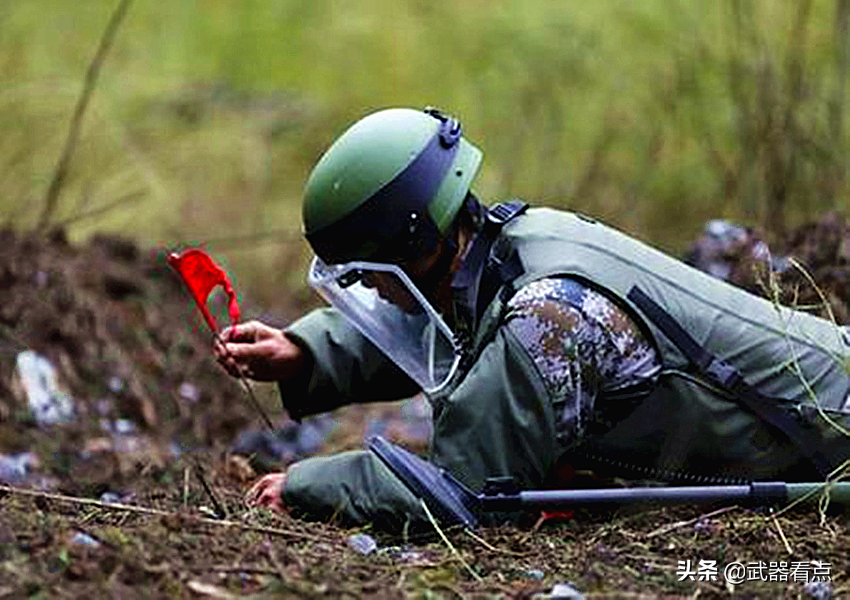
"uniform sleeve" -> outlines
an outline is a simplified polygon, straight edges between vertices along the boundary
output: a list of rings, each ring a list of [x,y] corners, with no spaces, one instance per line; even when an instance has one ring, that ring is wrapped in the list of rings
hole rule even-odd
[[[419,501],[393,473],[373,453],[366,451],[352,451],[325,457],[310,458],[294,464],[289,470],[283,496],[284,501],[297,515],[320,520],[338,518],[346,525],[360,525],[370,523],[387,531],[400,531],[408,524],[419,526],[427,522]]]
[[[532,282],[523,288],[511,299],[505,322],[535,364],[548,391],[554,408],[558,442],[565,450],[583,437],[591,420],[595,418],[597,400],[608,403],[616,402],[609,394],[643,385],[655,380],[661,368],[657,353],[628,314],[607,297],[571,278],[548,278]]]
[[[351,403],[397,400],[415,395],[420,390],[414,382],[350,324],[333,308],[315,310],[294,323],[286,330],[286,334],[308,352],[312,362],[312,371],[293,381],[280,382],[279,386],[284,405],[293,419],[330,410]]]

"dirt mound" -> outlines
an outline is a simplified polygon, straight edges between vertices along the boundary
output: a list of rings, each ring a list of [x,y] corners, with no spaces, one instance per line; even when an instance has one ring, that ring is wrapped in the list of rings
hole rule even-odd
[[[784,282],[786,290],[784,297],[790,301],[794,299],[800,306],[818,306],[818,312],[825,317],[829,316],[824,303],[825,298],[837,321],[850,324],[850,224],[843,215],[832,212],[826,214],[819,220],[805,225],[792,232],[784,246],[783,253],[798,260],[802,268],[788,268],[780,277],[780,288]]]
[[[850,323],[850,225],[840,213],[831,212],[792,231],[785,239],[769,248],[755,231],[720,221],[709,222],[702,236],[694,242],[686,257],[686,262],[758,295],[779,301],[783,304],[811,312],[844,324]]]
[[[78,248],[69,244],[60,231],[46,239],[15,235],[8,231],[0,233],[0,356],[0,427],[3,431],[0,453],[27,451],[44,438],[62,438],[68,452],[82,456],[116,444],[116,432],[126,444],[134,432],[133,444],[166,453],[170,444],[195,447],[228,442],[256,416],[246,405],[236,382],[215,364],[210,355],[210,336],[178,278],[165,263],[165,251],[142,252],[133,242],[114,237],[96,237]],[[46,358],[56,371],[58,383],[73,400],[73,418],[61,427],[38,428],[34,422],[14,359],[28,349]]]

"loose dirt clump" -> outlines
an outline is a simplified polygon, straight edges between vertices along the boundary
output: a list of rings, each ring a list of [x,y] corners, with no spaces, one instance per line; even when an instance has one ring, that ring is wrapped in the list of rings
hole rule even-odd
[[[792,307],[808,311],[841,324],[850,324],[850,224],[844,216],[830,211],[817,220],[807,223],[792,231],[785,238],[769,247],[754,230],[732,225],[722,221],[714,221],[708,224],[704,233],[692,246],[686,258],[687,262],[717,277],[728,281],[753,293]]]
[[[833,212],[825,214],[820,220],[805,225],[792,232],[785,245],[784,254],[797,260],[800,266],[787,269],[779,281],[781,287],[788,289],[783,296],[790,305],[796,301],[799,305],[817,307],[818,314],[830,319],[828,305],[837,322],[850,324],[850,224],[843,215]]]

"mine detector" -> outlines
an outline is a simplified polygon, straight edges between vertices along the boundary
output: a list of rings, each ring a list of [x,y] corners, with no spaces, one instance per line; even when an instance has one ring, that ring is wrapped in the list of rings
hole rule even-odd
[[[733,484],[674,486],[653,486],[586,489],[524,490],[517,486],[512,478],[490,478],[480,493],[476,494],[446,470],[431,463],[380,436],[372,436],[368,441],[368,447],[408,488],[412,493],[423,501],[431,513],[444,525],[459,526],[474,529],[488,520],[488,515],[507,514],[537,510],[553,510],[600,505],[609,506],[647,503],[665,505],[715,503],[733,503],[754,507],[766,507],[806,502],[818,502],[824,499],[840,505],[850,505],[850,482],[804,482],[758,481]]]

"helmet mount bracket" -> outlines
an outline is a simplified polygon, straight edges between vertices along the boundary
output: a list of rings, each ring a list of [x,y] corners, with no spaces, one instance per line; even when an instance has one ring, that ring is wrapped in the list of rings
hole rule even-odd
[[[424,109],[425,113],[440,121],[440,128],[438,133],[441,144],[444,148],[448,149],[454,146],[462,136],[462,128],[459,121],[447,115],[438,109],[430,106]]]

